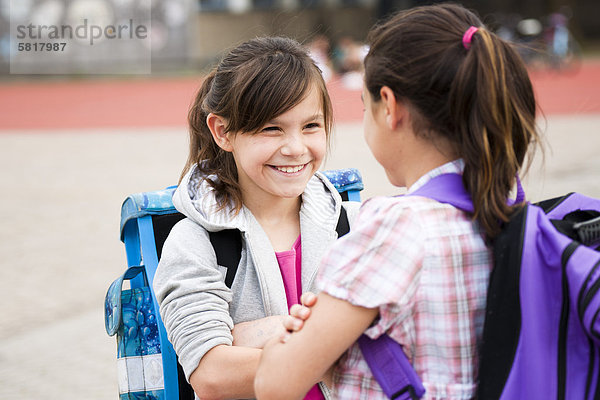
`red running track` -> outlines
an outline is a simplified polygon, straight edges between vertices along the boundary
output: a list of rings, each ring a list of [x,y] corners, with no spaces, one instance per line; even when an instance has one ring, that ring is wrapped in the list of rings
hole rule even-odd
[[[120,80],[116,79],[97,79],[93,80],[5,82],[0,83],[0,130],[111,128],[135,128],[169,126],[185,126],[188,108],[201,81],[201,76],[188,77]],[[578,71],[562,74],[552,71],[532,71],[531,76],[540,105],[545,115],[568,114],[600,114],[600,60],[591,60],[584,63]],[[359,90],[345,89],[339,80],[329,84],[330,93],[334,107],[334,115],[337,122],[361,121],[362,117],[362,106]]]

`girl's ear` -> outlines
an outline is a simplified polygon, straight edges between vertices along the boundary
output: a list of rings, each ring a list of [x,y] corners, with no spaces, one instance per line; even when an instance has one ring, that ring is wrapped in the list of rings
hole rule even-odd
[[[389,129],[396,130],[399,125],[407,121],[406,115],[405,115],[408,110],[403,101],[397,99],[393,91],[388,86],[383,86],[380,90],[381,99],[384,105],[385,121]]]
[[[388,128],[393,131],[397,127],[396,108],[396,103],[397,103],[395,95],[391,89],[386,86],[382,86],[380,90],[380,95],[384,108],[385,122]]]
[[[227,122],[224,118],[213,113],[209,113],[206,119],[206,123],[211,133],[216,144],[221,148],[226,151],[231,152],[233,148],[230,138],[226,129]]]

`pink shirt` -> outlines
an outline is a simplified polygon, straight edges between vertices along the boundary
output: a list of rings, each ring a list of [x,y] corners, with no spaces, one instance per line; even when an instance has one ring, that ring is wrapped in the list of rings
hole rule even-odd
[[[291,250],[280,252],[276,252],[276,256],[279,264],[287,298],[288,310],[292,305],[300,303],[300,297],[302,293],[301,272],[301,263],[302,259],[301,250],[301,239],[300,235],[293,245]],[[306,400],[324,400],[324,397],[318,385],[314,385],[304,398]]]
[[[302,293],[301,272],[301,263],[302,259],[301,248],[301,237],[299,236],[293,245],[291,250],[279,252],[276,252],[277,260],[279,264],[287,298],[288,310],[292,305],[300,303],[300,297]]]

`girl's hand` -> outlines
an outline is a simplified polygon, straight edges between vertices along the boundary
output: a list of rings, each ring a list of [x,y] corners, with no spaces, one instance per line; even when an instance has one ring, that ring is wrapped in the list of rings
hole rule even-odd
[[[256,398],[263,399],[301,399],[310,389],[313,385],[323,379],[327,375],[330,368],[339,358],[360,336],[369,326],[379,313],[377,308],[371,309],[353,305],[343,300],[331,296],[326,293],[320,293],[318,303],[311,310],[309,319],[299,332],[288,333],[289,337],[285,344],[273,339],[262,351],[260,364],[256,372],[254,386]]]
[[[232,332],[234,346],[241,346],[262,349],[270,339],[281,337],[287,333],[284,323],[285,319],[289,316],[280,315],[262,318],[258,320],[244,322],[236,324]]]
[[[301,330],[304,325],[304,322],[310,317],[311,309],[317,302],[317,296],[311,292],[306,292],[301,297],[302,305],[298,304],[294,305],[290,308],[290,315],[283,320],[283,324],[287,332],[292,332]],[[283,335],[282,340],[284,343],[287,339],[287,335]]]

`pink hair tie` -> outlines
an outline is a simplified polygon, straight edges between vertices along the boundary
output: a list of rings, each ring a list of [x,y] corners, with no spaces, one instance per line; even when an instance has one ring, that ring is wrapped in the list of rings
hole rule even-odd
[[[479,30],[479,28],[474,26],[470,26],[466,31],[463,36],[462,41],[464,48],[468,50],[470,49],[473,35]]]

